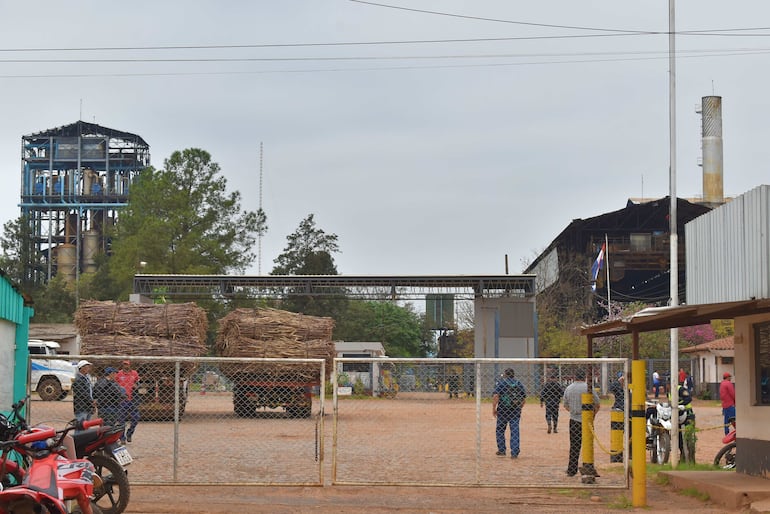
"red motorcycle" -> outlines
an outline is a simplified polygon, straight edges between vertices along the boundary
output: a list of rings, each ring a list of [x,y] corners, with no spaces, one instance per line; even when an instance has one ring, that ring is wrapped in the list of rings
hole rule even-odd
[[[736,419],[731,417],[730,422],[732,428],[727,435],[725,435],[721,441],[726,445],[718,451],[714,460],[714,465],[723,469],[735,469],[736,464],[735,460],[736,456]]]
[[[30,461],[29,468],[18,467],[14,470],[22,475],[21,484],[1,489],[0,494],[0,514],[33,513],[68,514],[78,512],[85,514],[102,514],[101,509],[92,503],[94,484],[100,485],[102,479],[95,473],[93,464],[85,459],[65,459],[58,451],[71,428],[57,432],[54,428],[34,428],[17,435],[14,439],[0,442],[2,457],[0,464],[0,479],[6,474],[6,466],[10,464],[9,452],[17,452]],[[89,422],[83,422],[82,427],[87,428]]]
[[[133,461],[127,449],[119,442],[122,435],[122,429],[102,425],[100,420],[91,420],[85,429],[74,431],[72,435],[67,434],[62,438],[63,446],[54,450],[65,458],[73,455],[79,459],[86,458],[93,464],[95,471],[101,479],[101,483],[94,488],[94,501],[104,514],[119,514],[125,510],[131,494],[126,471],[124,467]],[[13,405],[10,419],[0,414],[0,439],[8,440],[30,429],[21,413],[25,401],[21,400]],[[21,483],[27,462],[17,455],[16,459],[6,460],[6,471],[0,485],[7,487]],[[70,429],[76,428],[76,422],[72,421],[66,426]]]

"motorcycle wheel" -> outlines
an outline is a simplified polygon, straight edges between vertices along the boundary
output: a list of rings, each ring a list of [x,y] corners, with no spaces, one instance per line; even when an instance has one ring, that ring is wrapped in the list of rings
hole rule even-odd
[[[94,487],[94,498],[93,503],[97,504],[104,514],[119,514],[124,511],[128,503],[130,495],[130,489],[126,473],[122,466],[112,458],[102,455],[92,455],[86,458],[94,465],[97,474],[102,478],[103,484],[101,487]]]
[[[723,469],[735,469],[736,442],[732,442],[722,448],[717,454],[714,460],[714,465]]]
[[[666,432],[660,432],[656,438],[653,447],[653,451],[655,454],[655,458],[654,462],[660,464],[666,464],[669,460],[671,448],[671,444],[670,433]]]

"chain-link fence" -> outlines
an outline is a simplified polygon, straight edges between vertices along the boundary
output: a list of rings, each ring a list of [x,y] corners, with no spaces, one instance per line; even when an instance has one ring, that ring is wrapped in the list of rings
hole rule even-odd
[[[118,356],[84,356],[73,360],[86,359],[93,364],[90,376],[93,394],[98,407],[94,415],[112,419],[117,411],[126,425],[127,448],[134,459],[128,468],[131,483],[218,483],[296,485],[318,485],[323,483],[323,391],[325,361],[317,359],[264,359],[166,358],[131,357],[128,366],[123,365],[125,358]],[[33,401],[30,411],[32,424],[43,423],[58,427],[75,417],[75,406],[80,403],[73,393],[58,401]],[[105,378],[110,367],[120,370],[135,370],[139,378],[130,390],[133,398],[115,398],[103,393],[105,380],[121,381],[121,372],[113,373],[111,378]],[[138,412],[136,430],[131,434],[133,412]]]
[[[131,391],[140,418],[127,446],[134,460],[128,467],[131,483],[304,485],[341,484],[466,485],[540,487],[580,486],[580,476],[567,476],[570,443],[569,414],[563,407],[563,393],[545,395],[543,408],[539,402],[547,382],[561,392],[584,371],[602,401],[593,425],[594,463],[598,475],[594,487],[627,487],[627,459],[623,459],[623,426],[628,426],[626,412],[611,414],[613,384],[628,362],[623,359],[350,359],[336,359],[331,370],[319,359],[131,358],[127,368],[138,371],[139,379]],[[496,387],[501,411],[509,392],[498,388],[508,368],[523,387],[527,396],[519,420],[520,441],[518,458],[511,459],[510,425],[504,435],[505,456],[498,456],[497,419],[492,412]],[[60,400],[42,401],[33,390],[29,421],[61,427],[75,416],[72,392]],[[123,356],[67,356],[75,361],[83,358],[93,363],[91,379],[101,410],[96,415],[110,415],[108,399],[100,398],[107,368],[125,369]],[[131,425],[131,404],[120,409],[120,417]],[[549,428],[545,414],[558,415]],[[547,409],[549,398],[558,405]]]
[[[570,448],[569,413],[562,407],[564,389],[586,372],[598,395],[607,396],[620,372],[624,372],[627,361],[623,359],[579,359],[557,360],[529,359],[335,359],[335,372],[347,380],[351,369],[369,376],[369,387],[358,377],[351,387],[333,391],[334,433],[332,483],[343,484],[532,486],[574,486],[576,478],[567,474]],[[594,436],[594,463],[602,486],[626,487],[626,465],[623,458],[623,427],[627,425],[627,409],[618,409],[620,436],[612,439],[611,400],[603,401],[592,428]],[[525,388],[526,400],[520,412],[504,410],[506,375],[518,381]],[[497,420],[514,419],[500,436]],[[509,435],[518,425],[519,445]],[[623,399],[627,401],[626,388],[621,387]],[[492,415],[495,402],[498,406],[497,416]],[[552,416],[550,423],[546,421],[546,413]]]

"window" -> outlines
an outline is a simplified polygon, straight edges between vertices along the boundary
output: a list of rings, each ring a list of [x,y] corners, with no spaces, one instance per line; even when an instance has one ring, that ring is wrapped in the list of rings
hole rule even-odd
[[[371,362],[343,362],[343,372],[371,372]],[[370,358],[371,356],[367,354],[343,354],[342,357],[345,358]]]
[[[724,365],[732,365],[734,361],[734,358],[732,357],[722,357],[721,359],[721,363]]]
[[[647,233],[631,233],[630,236],[630,242],[631,250],[635,252],[646,251],[651,251],[651,234]]]
[[[770,405],[770,322],[765,322],[754,326],[755,332],[755,358],[754,362],[756,385],[756,404],[761,405]]]

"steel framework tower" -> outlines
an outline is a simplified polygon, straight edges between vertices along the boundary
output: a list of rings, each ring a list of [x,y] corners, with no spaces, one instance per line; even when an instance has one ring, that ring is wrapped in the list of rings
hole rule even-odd
[[[25,278],[33,282],[41,283],[60,273],[68,280],[76,280],[80,273],[96,272],[96,256],[108,250],[108,229],[116,223],[119,210],[127,204],[130,185],[142,170],[150,165],[149,146],[140,136],[81,121],[72,124],[28,135],[22,138],[21,201],[21,213],[28,226],[28,246],[23,254],[29,256]]]

